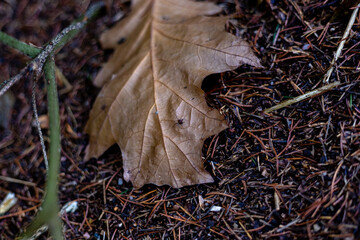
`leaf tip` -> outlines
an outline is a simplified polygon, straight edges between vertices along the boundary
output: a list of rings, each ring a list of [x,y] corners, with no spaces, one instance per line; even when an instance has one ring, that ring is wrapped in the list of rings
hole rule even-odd
[[[84,160],[87,161],[92,158],[95,157],[91,150],[90,145],[91,144],[87,145],[86,149],[85,150]]]

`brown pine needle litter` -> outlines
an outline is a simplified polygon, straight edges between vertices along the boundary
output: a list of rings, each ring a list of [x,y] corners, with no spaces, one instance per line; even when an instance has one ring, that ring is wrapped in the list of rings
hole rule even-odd
[[[61,207],[68,203],[78,207],[62,215],[66,239],[327,239],[360,239],[360,173],[360,79],[359,70],[360,54],[359,13],[353,13],[355,8],[351,9],[347,16],[330,23],[333,13],[341,1],[300,0],[262,1],[257,7],[246,5],[244,1],[218,1],[225,10],[220,14],[233,16],[226,26],[228,31],[248,41],[261,60],[264,69],[243,66],[233,71],[211,75],[204,80],[202,87],[207,94],[209,105],[217,108],[225,117],[230,128],[205,141],[202,155],[206,169],[216,182],[176,189],[165,186],[147,185],[137,190],[124,180],[120,149],[114,146],[98,159],[83,160],[87,139],[83,131],[92,104],[99,90],[91,85],[90,80],[94,78],[109,55],[101,49],[98,43],[98,36],[130,10],[129,1],[110,1],[107,15],[93,23],[56,56],[57,65],[72,87],[62,84],[59,78],[61,126],[63,137],[59,196]],[[32,121],[31,106],[31,83],[22,80],[10,88],[16,99],[8,130],[0,130],[0,200],[4,199],[8,192],[13,192],[18,199],[16,204],[0,218],[0,239],[14,239],[35,215],[43,196],[46,170],[39,139]],[[40,46],[81,14],[91,1],[53,1],[18,1],[13,6],[6,1],[0,4],[0,30],[26,42]],[[7,79],[23,68],[30,59],[1,44],[0,61],[1,81]],[[46,113],[45,87],[41,85],[36,89],[39,116]],[[48,132],[45,126],[43,130],[46,145]],[[43,233],[38,239],[46,239],[47,233]]]

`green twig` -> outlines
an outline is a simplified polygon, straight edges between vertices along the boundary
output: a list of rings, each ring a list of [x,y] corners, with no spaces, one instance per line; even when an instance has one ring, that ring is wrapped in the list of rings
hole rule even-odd
[[[358,13],[358,9],[360,6],[360,4],[359,3],[355,9],[354,9],[344,33],[336,52],[332,61],[330,64],[330,67],[324,77],[323,80],[324,83],[328,83],[331,75],[333,71],[334,67],[335,64],[341,54],[343,48],[345,43],[348,39],[351,29],[356,19],[357,13]]]
[[[89,8],[84,15],[79,18],[72,23],[69,27],[73,25],[77,25],[78,23],[78,27],[73,29],[66,34],[57,44],[56,42],[55,50],[60,49],[75,36],[81,31],[88,22],[93,20],[97,18],[100,14],[101,10],[104,6],[104,2],[98,2],[96,3],[95,3],[91,6]]]
[[[44,201],[43,208],[43,212],[47,213],[51,211],[53,213],[49,216],[52,219],[48,222],[51,235],[56,239],[62,239],[62,232],[61,223],[58,217],[59,208],[58,199],[58,176],[60,168],[60,153],[61,149],[60,136],[60,126],[59,107],[57,89],[56,81],[55,76],[55,65],[52,54],[51,58],[53,58],[45,64],[44,73],[45,71],[45,78],[49,84],[48,85],[48,90],[47,94],[48,100],[48,107],[50,136],[51,142],[50,141],[49,158],[49,167],[47,183],[46,188],[46,195]],[[44,222],[47,223],[47,219],[44,219]]]
[[[0,41],[10,47],[14,48],[18,50],[22,53],[32,58],[36,57],[41,51],[41,49],[31,46],[12,37],[1,31],[0,32]]]
[[[18,40],[11,36],[1,31],[0,32],[0,41],[8,46],[18,50],[19,51],[24,54],[30,56],[28,57],[34,58],[40,54],[43,50],[40,48],[35,47]],[[85,26],[88,22],[93,20],[97,18],[100,14],[101,10],[104,6],[104,2],[98,2],[89,7],[89,8],[85,14],[77,19],[72,23],[75,24],[81,22],[85,22]],[[57,50],[61,48],[83,28],[83,26],[79,29],[70,31],[60,42],[58,42],[54,49]]]
[[[44,200],[42,204],[42,208],[32,223],[25,230],[19,239],[35,239],[49,228],[52,239],[59,240],[63,239],[62,224],[58,216],[59,212],[58,187],[58,176],[60,168],[60,153],[61,149],[60,134],[59,106],[55,74],[55,68],[54,55],[55,51],[61,48],[80,31],[81,31],[88,22],[99,16],[100,12],[104,5],[104,2],[98,2],[90,7],[85,14],[68,27],[63,30],[52,40],[41,49],[36,48],[19,41],[8,35],[0,31],[0,41],[12,47],[33,58],[34,59],[15,76],[3,82],[0,86],[0,96],[4,93],[16,82],[25,76],[34,76],[34,81],[38,80],[44,70],[47,87],[50,139],[49,160],[49,167],[47,170],[46,190]],[[44,153],[44,159],[46,155],[45,147],[42,140],[42,146]],[[34,110],[36,116],[36,104],[34,99]],[[40,129],[39,131],[40,138],[42,135]]]
[[[24,68],[20,71],[21,76],[17,75],[9,80],[6,80],[0,87],[0,96],[2,95],[14,84],[27,72],[34,72],[35,76],[34,77],[35,80],[39,79],[43,71],[43,67],[49,56],[51,54],[55,52],[55,50],[66,44],[65,40],[68,40],[72,38],[74,33],[72,32],[75,31],[76,33],[84,27],[87,22],[83,21],[84,22],[77,22],[69,26],[61,31],[54,39],[50,41],[38,55]]]
[[[54,239],[58,239],[62,238],[62,231],[60,219],[58,217],[59,208],[58,199],[58,176],[60,168],[61,137],[60,136],[60,126],[59,107],[57,89],[55,74],[55,65],[52,54],[52,60],[45,65],[45,79],[49,82],[48,87],[48,91],[47,95],[48,99],[48,106],[50,137],[51,141],[50,143],[49,156],[49,160],[48,183],[46,187],[46,192],[47,194],[44,201],[44,212],[51,211],[53,212],[52,219],[49,223],[50,223],[50,232]]]
[[[22,239],[31,239],[39,233],[39,229],[42,230],[48,226],[51,234],[55,240],[63,239],[62,232],[62,226],[58,216],[59,208],[57,191],[58,189],[58,177],[60,166],[60,133],[59,108],[57,90],[55,75],[55,65],[53,55],[51,55],[51,59],[45,63],[44,71],[46,80],[49,84],[47,85],[48,89],[47,93],[48,101],[49,124],[50,134],[49,167],[49,170],[47,175],[46,190],[46,194],[42,205],[42,209],[39,213],[36,218],[28,227],[25,231],[23,236],[19,237]]]
[[[41,76],[42,70],[45,62],[50,54],[56,51],[61,48],[83,29],[89,21],[94,19],[99,15],[104,4],[103,2],[98,2],[90,7],[84,16],[80,17],[69,26],[61,31],[61,32],[42,49],[38,49],[36,48],[21,42],[6,34],[1,31],[0,37],[0,41],[6,44],[10,43],[12,47],[13,47],[25,54],[31,54],[31,56],[35,55],[36,57],[24,68],[23,68],[19,74],[3,82],[0,86],[0,96],[6,92],[10,87],[23,77],[26,72],[30,71],[34,71],[37,79]],[[34,54],[38,51],[39,50],[38,54]]]

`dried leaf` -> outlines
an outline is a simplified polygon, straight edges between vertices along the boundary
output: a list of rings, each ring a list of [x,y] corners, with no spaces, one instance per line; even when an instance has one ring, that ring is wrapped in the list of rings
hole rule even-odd
[[[122,152],[124,172],[124,179],[132,182],[136,188],[148,183],[162,185],[166,184],[177,187],[214,181],[209,173],[205,171],[201,157],[202,142],[209,136],[216,134],[227,127],[219,112],[208,107],[201,86],[202,81],[207,75],[231,70],[244,63],[256,66],[261,66],[258,60],[247,43],[225,31],[226,17],[209,17],[222,9],[213,3],[184,0],[137,0],[132,2],[132,13],[112,29],[104,33],[101,37],[102,47],[115,49],[114,54],[100,72],[93,83],[98,86],[103,86],[92,109],[86,129],[90,136],[90,141],[86,151],[86,159],[99,156],[112,145],[117,142]]]

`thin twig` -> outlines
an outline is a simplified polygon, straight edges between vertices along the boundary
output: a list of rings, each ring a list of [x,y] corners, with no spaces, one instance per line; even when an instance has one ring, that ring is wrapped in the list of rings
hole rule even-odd
[[[269,113],[276,110],[283,108],[290,105],[307,99],[324,93],[325,92],[330,90],[335,87],[339,86],[341,84],[338,80],[337,82],[332,83],[314,90],[306,93],[297,97],[288,100],[278,104],[272,107],[265,110],[264,113]]]
[[[40,54],[23,69],[18,75],[11,79],[1,86],[0,92],[4,92],[12,86],[17,81],[28,73],[33,74],[34,79],[33,86],[32,99],[36,123],[40,138],[45,162],[47,166],[47,157],[44,142],[42,135],[36,107],[35,88],[36,81],[38,80],[44,70],[47,87],[50,139],[49,162],[49,166],[47,170],[46,190],[46,194],[42,205],[42,209],[30,225],[26,229],[20,239],[31,239],[44,231],[38,231],[48,227],[51,235],[53,239],[58,240],[63,239],[62,227],[62,223],[58,216],[59,209],[58,190],[58,177],[60,169],[60,156],[61,148],[59,107],[56,80],[55,77],[55,70],[54,53],[56,49],[60,48],[70,39],[85,26],[87,22],[97,16],[104,5],[104,2],[99,2],[90,8],[80,22],[75,23],[66,28],[49,43]]]
[[[42,151],[43,153],[46,170],[48,171],[48,161],[45,144],[44,145],[44,140],[40,125],[40,123],[37,110],[36,101],[36,93],[35,95],[36,87],[36,83],[34,79],[32,86],[32,105],[34,114],[35,122],[38,133],[40,140]]]
[[[355,21],[360,5],[359,3],[356,8],[354,10],[351,16],[345,31],[338,47],[334,57],[330,65],[330,67],[324,77],[323,81],[324,83],[328,83],[331,75],[333,71],[335,63],[338,59],[341,54],[343,48],[346,40],[347,40],[351,29]]]
[[[79,31],[86,25],[87,21],[77,22],[71,25],[60,32],[53,40],[48,43],[40,54],[34,59],[14,77],[13,77],[8,80],[4,81],[4,83],[0,85],[0,96],[4,94],[7,90],[27,73],[27,71],[34,72],[36,81],[38,80],[42,73],[44,64],[50,54],[60,47],[61,47],[65,44],[61,41],[66,37],[69,38],[68,34],[72,31],[76,30]]]
[[[0,180],[14,183],[21,184],[29,186],[36,187],[36,184],[34,183],[22,180],[9,177],[5,176],[0,176]]]
[[[0,41],[14,48],[31,57],[38,56],[32,60],[26,67],[21,70],[19,74],[9,79],[4,81],[0,85],[0,96],[4,94],[10,87],[23,77],[24,77],[28,70],[30,72],[35,71],[37,79],[41,76],[43,66],[48,57],[50,53],[52,53],[61,48],[72,38],[80,31],[84,28],[88,22],[94,19],[99,16],[101,10],[104,6],[104,2],[99,2],[92,5],[87,11],[84,16],[81,17],[72,24],[66,28],[61,31],[54,39],[47,44],[43,50],[33,47],[27,44],[17,40],[3,32],[0,31]]]
[[[322,94],[322,93],[331,89],[341,84],[338,81],[333,83],[332,83],[304,94],[302,95],[289,100],[285,101],[265,110],[264,113],[269,113],[276,110],[283,108],[290,105],[304,100],[317,95]],[[330,67],[326,74],[324,75],[323,82],[325,83],[329,83],[329,80],[334,68],[335,63],[340,55],[344,45],[349,35],[351,29],[355,21],[358,10],[360,6],[360,4],[358,4],[356,8],[354,10],[349,21],[345,31],[336,52],[334,57],[330,65]]]
[[[28,66],[20,70],[20,72],[15,76],[2,82],[0,85],[0,96],[1,96],[14,84],[24,76],[27,71]]]

